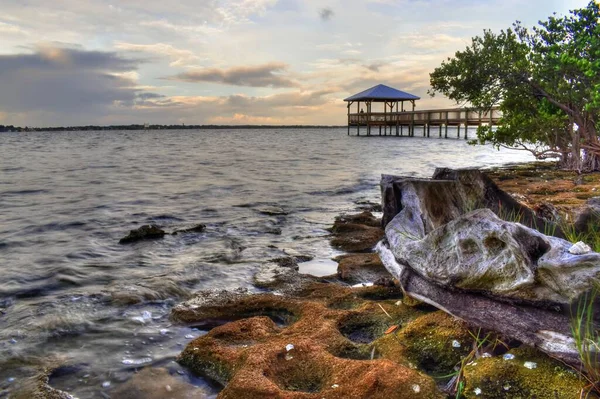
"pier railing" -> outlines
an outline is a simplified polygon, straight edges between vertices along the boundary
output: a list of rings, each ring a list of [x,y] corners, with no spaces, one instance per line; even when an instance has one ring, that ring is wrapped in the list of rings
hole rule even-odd
[[[455,125],[462,125],[497,124],[502,116],[501,112],[497,107],[489,111],[483,111],[463,109],[446,109],[396,112],[356,113],[352,113],[348,115],[349,123],[353,125],[393,125],[397,122],[406,125],[414,124],[417,125],[429,124],[434,125],[444,124]]]
[[[392,112],[348,113],[348,134],[350,134],[350,126],[355,126],[357,129],[357,135],[360,135],[360,126],[367,126],[367,135],[371,135],[371,128],[374,126],[379,126],[379,134],[381,136],[382,126],[384,130],[384,135],[388,135],[388,126],[389,128],[389,134],[392,135],[392,128],[396,126],[396,135],[404,135],[403,128],[408,126],[408,136],[414,136],[414,127],[423,127],[423,135],[429,137],[431,126],[439,127],[440,138],[442,131],[442,126],[445,126],[445,138],[448,134],[448,126],[454,126],[458,127],[458,135],[460,138],[460,127],[465,126],[465,139],[469,126],[489,125],[494,126],[498,124],[502,116],[500,109],[496,108],[486,111],[462,108],[425,110],[414,111]]]

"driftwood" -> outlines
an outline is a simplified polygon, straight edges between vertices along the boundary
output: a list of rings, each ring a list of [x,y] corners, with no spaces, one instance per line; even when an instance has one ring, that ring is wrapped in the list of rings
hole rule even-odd
[[[571,335],[571,321],[568,311],[561,311],[545,309],[526,305],[495,300],[484,295],[443,287],[429,281],[412,270],[397,263],[392,252],[381,242],[376,249],[386,267],[394,276],[399,277],[399,281],[404,290],[409,296],[438,308],[475,326],[494,331],[539,349],[551,356],[574,366],[579,366],[580,361],[574,340]]]
[[[479,171],[439,169],[434,175],[435,179],[420,179],[382,176],[382,191],[383,222],[387,238],[378,244],[377,250],[386,268],[397,278],[408,295],[437,307],[475,326],[494,331],[537,348],[571,365],[578,366],[580,361],[571,329],[571,307],[590,289],[591,281],[600,277],[600,255],[595,253],[579,255],[568,254],[571,244],[559,238],[546,236],[521,224],[501,221],[488,209],[472,210],[486,207],[497,213],[507,212],[519,216],[522,223],[532,226],[542,226],[552,223],[538,217],[533,211],[513,199]]]

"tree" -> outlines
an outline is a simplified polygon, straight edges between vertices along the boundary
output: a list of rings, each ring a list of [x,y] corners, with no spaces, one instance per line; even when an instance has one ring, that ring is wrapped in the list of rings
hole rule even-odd
[[[430,94],[441,93],[459,103],[487,111],[497,105],[503,113],[500,126],[494,129],[490,126],[480,126],[477,134],[479,143],[489,142],[495,145],[528,150],[538,158],[558,158],[562,167],[582,171],[600,170],[600,142],[598,134],[600,130],[600,6],[591,0],[587,7],[571,11],[568,16],[552,16],[529,31],[517,21],[513,27],[496,34],[486,29],[482,35],[472,38],[472,44],[445,61],[430,74],[431,86]]]

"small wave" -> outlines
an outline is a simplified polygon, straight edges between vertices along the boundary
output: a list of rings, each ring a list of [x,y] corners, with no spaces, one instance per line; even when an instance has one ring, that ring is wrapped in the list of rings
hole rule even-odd
[[[86,225],[86,223],[81,221],[73,221],[71,222],[52,222],[40,225],[30,225],[24,228],[23,231],[25,233],[43,233],[53,231],[62,231],[70,229],[78,229]]]
[[[375,184],[371,182],[363,182],[347,187],[341,187],[330,190],[318,190],[307,193],[310,195],[317,196],[339,196],[357,193],[358,192],[371,190],[374,188]]]
[[[6,191],[1,194],[9,196],[26,195],[34,195],[48,193],[51,191],[44,189],[32,189],[30,190],[22,190],[10,191]]]
[[[152,216],[148,217],[147,221],[162,222],[168,222],[173,221],[178,222],[182,222],[185,220],[183,219],[173,215],[165,214],[161,214],[163,215]]]
[[[26,169],[23,167],[7,167],[2,169],[2,172],[13,172],[22,171]]]

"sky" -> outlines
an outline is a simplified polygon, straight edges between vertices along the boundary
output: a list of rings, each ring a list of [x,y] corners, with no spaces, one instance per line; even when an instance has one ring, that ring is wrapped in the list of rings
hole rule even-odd
[[[0,124],[24,126],[52,126],[134,124],[310,124],[343,125],[347,121],[344,98],[380,83],[420,96],[416,109],[426,109],[454,106],[451,101],[439,96],[429,97],[429,73],[448,57],[468,46],[470,38],[488,29],[495,31],[509,27],[516,19],[531,27],[554,12],[561,14],[588,4],[585,0],[285,0],[0,0]]]

